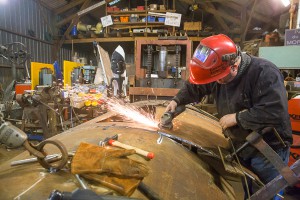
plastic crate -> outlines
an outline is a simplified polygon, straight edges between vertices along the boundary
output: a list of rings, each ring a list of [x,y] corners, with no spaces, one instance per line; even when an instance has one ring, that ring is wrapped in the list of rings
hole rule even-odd
[[[128,22],[129,21],[129,17],[123,17],[125,16],[121,17],[123,16],[120,17],[120,22]]]
[[[137,6],[137,10],[145,10],[145,7],[143,6]]]
[[[165,17],[158,17],[158,22],[165,22]]]
[[[148,22],[155,22],[155,17],[153,16],[148,16],[147,19]]]
[[[130,22],[138,22],[138,17],[130,17]]]

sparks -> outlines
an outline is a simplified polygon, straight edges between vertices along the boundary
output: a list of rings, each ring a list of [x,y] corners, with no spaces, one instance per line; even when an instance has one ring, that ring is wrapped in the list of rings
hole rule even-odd
[[[121,115],[131,120],[139,123],[142,124],[147,127],[152,128],[158,128],[158,123],[151,114],[147,113],[141,109],[140,109],[137,107],[130,105],[124,105],[120,100],[111,98],[109,100],[108,98],[106,102],[108,106],[108,109],[110,109],[110,110],[120,114]]]

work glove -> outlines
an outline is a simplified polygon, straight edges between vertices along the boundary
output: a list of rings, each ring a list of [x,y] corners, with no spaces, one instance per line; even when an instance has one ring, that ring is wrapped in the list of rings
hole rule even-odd
[[[138,186],[142,179],[143,178],[123,178],[115,176],[111,176],[107,174],[82,174],[81,177],[85,178],[85,179],[93,181],[101,184],[102,185],[115,191],[119,194],[123,196],[131,196],[132,194]]]
[[[137,161],[130,159],[126,157],[135,153],[135,150],[118,149],[114,149],[102,147],[86,143],[81,143],[76,152],[72,160],[71,167],[71,172],[74,174],[79,174],[94,173],[99,174],[104,173],[127,177],[142,178],[148,175],[149,170],[146,165]]]

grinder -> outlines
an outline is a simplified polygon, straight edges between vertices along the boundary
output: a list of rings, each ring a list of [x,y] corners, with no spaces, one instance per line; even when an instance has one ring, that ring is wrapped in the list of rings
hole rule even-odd
[[[164,113],[161,117],[159,127],[161,128],[172,129],[173,127],[173,125],[172,120],[177,116],[184,111],[185,111],[185,105],[179,105],[181,106],[177,106],[174,112],[169,111]]]

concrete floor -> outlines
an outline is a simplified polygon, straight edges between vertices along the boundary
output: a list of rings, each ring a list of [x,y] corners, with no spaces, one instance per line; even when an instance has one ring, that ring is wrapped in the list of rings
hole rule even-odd
[[[0,145],[0,163],[2,163],[6,161],[11,159],[24,151],[24,149],[25,148],[21,147],[17,149],[6,149],[4,146]],[[287,192],[284,194],[284,200],[300,200],[300,188],[289,188],[285,191]],[[243,195],[244,193],[240,183],[234,182],[231,183],[234,188],[235,192],[236,192],[237,200],[243,200]]]

